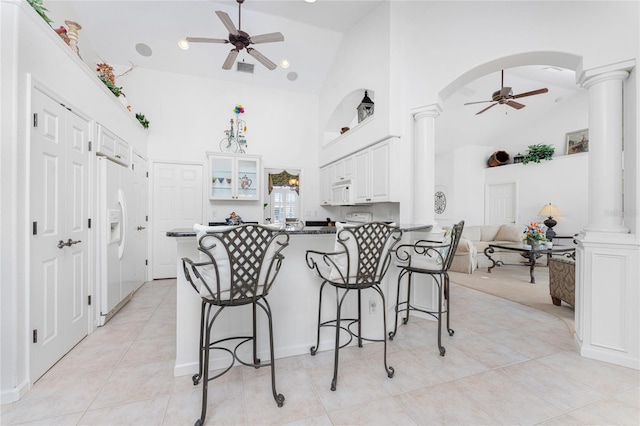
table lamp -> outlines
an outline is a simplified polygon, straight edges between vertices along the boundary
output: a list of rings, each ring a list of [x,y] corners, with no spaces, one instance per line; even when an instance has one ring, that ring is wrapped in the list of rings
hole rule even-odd
[[[544,222],[545,226],[547,227],[546,236],[549,240],[556,236],[556,232],[552,229],[558,222],[552,218],[555,217],[561,216],[561,213],[558,207],[550,203],[542,207],[538,214],[540,216],[544,216],[548,217]]]

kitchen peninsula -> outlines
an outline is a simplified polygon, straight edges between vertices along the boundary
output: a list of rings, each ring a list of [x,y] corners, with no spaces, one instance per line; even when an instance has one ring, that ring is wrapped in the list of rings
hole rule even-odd
[[[267,298],[272,309],[275,351],[276,358],[309,353],[309,348],[316,343],[318,304],[320,282],[318,276],[306,264],[306,250],[334,251],[336,227],[308,227],[301,230],[285,231],[290,234],[289,246],[282,251],[285,258],[275,283]],[[167,232],[167,236],[175,239],[177,246],[177,279],[176,358],[174,369],[174,376],[194,374],[198,369],[198,357],[201,297],[184,278],[182,257],[199,258],[195,231],[191,229],[176,229]],[[251,331],[251,306],[225,311],[217,321],[212,339],[247,334]],[[363,312],[363,335],[379,339],[382,308],[375,313]],[[381,288],[385,294],[387,315],[392,311],[395,297],[388,296],[395,287],[396,268],[391,267]],[[259,314],[258,319],[258,356],[263,359],[269,359],[266,323]],[[229,355],[212,353],[210,363],[213,369],[227,367]],[[332,349],[335,337],[332,332],[324,331],[321,335],[320,347]],[[342,315],[356,316],[356,293],[353,292],[353,303],[346,302]],[[335,305],[330,300],[323,304],[323,318],[335,315]],[[431,225],[418,226],[402,226],[403,231],[430,231]],[[336,296],[328,291],[324,297],[331,298]]]

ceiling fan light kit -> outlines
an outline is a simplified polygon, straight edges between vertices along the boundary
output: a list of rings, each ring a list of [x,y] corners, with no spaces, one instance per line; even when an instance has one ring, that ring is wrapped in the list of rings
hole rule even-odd
[[[223,69],[227,70],[231,69],[240,51],[245,49],[249,55],[253,57],[269,70],[274,70],[277,66],[274,62],[270,60],[250,45],[284,41],[284,37],[280,32],[276,32],[253,36],[241,30],[241,6],[245,0],[236,0],[238,4],[238,27],[236,27],[227,13],[222,11],[215,12],[229,33],[228,39],[218,39],[199,37],[186,37],[187,42],[203,43],[226,44],[230,44],[234,46],[228,54],[222,66]]]
[[[547,88],[544,88],[514,95],[511,87],[504,87],[504,70],[501,70],[501,86],[500,90],[493,92],[491,100],[472,102],[466,103],[463,105],[469,105],[482,103],[493,102],[492,104],[476,113],[475,116],[483,113],[496,105],[500,104],[507,105],[517,110],[524,108],[526,105],[513,100],[516,99],[545,93],[549,92]]]

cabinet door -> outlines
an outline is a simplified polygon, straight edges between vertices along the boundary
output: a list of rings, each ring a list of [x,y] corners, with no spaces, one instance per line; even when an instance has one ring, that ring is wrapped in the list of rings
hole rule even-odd
[[[388,201],[390,193],[389,189],[390,187],[390,160],[389,162],[390,148],[389,143],[386,142],[375,146],[370,149],[370,192],[369,197],[371,201],[375,202]]]
[[[98,125],[98,144],[97,153],[102,154],[128,167],[130,164],[130,148],[129,144],[101,125]]]
[[[210,184],[209,199],[226,200],[231,200],[235,199],[235,181],[234,183],[235,171],[234,166],[235,166],[233,157],[214,156],[209,156]]]
[[[355,203],[365,203],[370,202],[370,166],[371,168],[370,159],[370,154],[369,150],[364,150],[353,155],[354,167],[354,174],[353,189],[355,192]]]
[[[320,169],[319,178],[320,182],[321,200],[320,198],[321,205],[331,205],[331,187],[332,183],[329,176],[329,166]]]
[[[260,196],[260,162],[259,158],[243,156],[239,157],[219,155],[208,155],[210,171],[210,192],[209,198],[213,200],[240,200],[245,201],[258,200]]]
[[[115,157],[117,161],[123,164],[128,167],[130,166],[131,157],[130,152],[130,145],[126,142],[119,138],[116,141],[116,148]]]
[[[235,181],[236,185],[236,194],[235,199],[240,200],[258,200],[260,195],[258,189],[260,187],[259,182],[259,159],[252,159],[236,158],[236,177]]]

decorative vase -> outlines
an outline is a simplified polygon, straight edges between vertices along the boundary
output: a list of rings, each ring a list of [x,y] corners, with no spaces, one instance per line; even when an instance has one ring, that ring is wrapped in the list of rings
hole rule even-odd
[[[532,248],[534,250],[539,250],[541,245],[541,241],[537,240],[529,239],[527,239],[527,244],[529,244]]]
[[[505,151],[497,151],[493,153],[493,155],[488,159],[487,163],[488,167],[494,167],[507,164],[510,158],[509,154]]]

